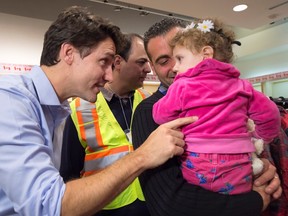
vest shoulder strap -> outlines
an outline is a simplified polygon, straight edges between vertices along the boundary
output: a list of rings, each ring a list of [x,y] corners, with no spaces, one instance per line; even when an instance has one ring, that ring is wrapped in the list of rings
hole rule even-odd
[[[137,89],[136,92],[139,92],[141,95],[143,100],[144,99],[148,97],[151,96],[151,93],[147,91],[144,89]]]

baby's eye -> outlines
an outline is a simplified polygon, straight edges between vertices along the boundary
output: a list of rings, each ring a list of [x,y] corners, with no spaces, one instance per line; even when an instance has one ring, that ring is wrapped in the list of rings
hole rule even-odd
[[[180,63],[182,59],[182,57],[178,56],[177,56],[176,58]]]

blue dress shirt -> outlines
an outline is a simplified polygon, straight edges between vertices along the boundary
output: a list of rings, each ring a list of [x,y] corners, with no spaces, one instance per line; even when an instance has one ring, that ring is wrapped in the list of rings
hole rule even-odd
[[[50,215],[60,215],[61,206],[61,202],[65,189],[65,185],[58,171],[59,164],[59,158],[55,158],[55,142],[53,145],[53,139],[54,133],[59,125],[70,114],[70,109],[67,102],[60,104],[59,100],[51,84],[45,74],[40,67],[33,67],[30,73],[23,75],[4,75],[0,76],[0,149],[0,215],[31,215],[35,216]]]

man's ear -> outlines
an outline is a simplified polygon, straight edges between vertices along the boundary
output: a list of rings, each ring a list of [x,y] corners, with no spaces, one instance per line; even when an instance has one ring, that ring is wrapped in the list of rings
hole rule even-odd
[[[124,59],[121,57],[122,56],[116,54],[114,58],[114,64],[113,64],[115,68],[119,68],[120,65],[122,60]]]
[[[204,59],[211,58],[213,58],[214,52],[213,48],[210,46],[204,46],[201,51]]]
[[[114,58],[114,60],[113,64],[114,68],[119,70],[120,68],[121,63],[123,60],[123,58],[119,55],[116,54]]]
[[[75,49],[71,44],[65,43],[61,45],[61,47],[59,55],[60,60],[62,60],[66,62],[67,64],[71,64],[73,61],[73,53],[75,50]]]

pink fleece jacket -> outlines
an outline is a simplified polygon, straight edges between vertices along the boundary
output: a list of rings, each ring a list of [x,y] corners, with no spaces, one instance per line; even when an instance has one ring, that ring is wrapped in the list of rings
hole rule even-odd
[[[263,94],[255,90],[251,84],[247,81],[239,78],[240,73],[233,65],[221,62],[214,59],[206,59],[184,73],[178,74],[175,78],[174,82],[169,88],[167,94],[156,103],[153,107],[153,117],[156,123],[161,124],[180,117],[197,116],[200,118],[195,122],[183,127],[183,131],[187,145],[187,150],[200,153],[237,153],[254,152],[254,147],[251,143],[251,137],[247,130],[247,122],[248,118],[252,119],[256,126],[255,131],[263,140],[271,140],[277,136],[280,126],[280,116],[277,106]]]

